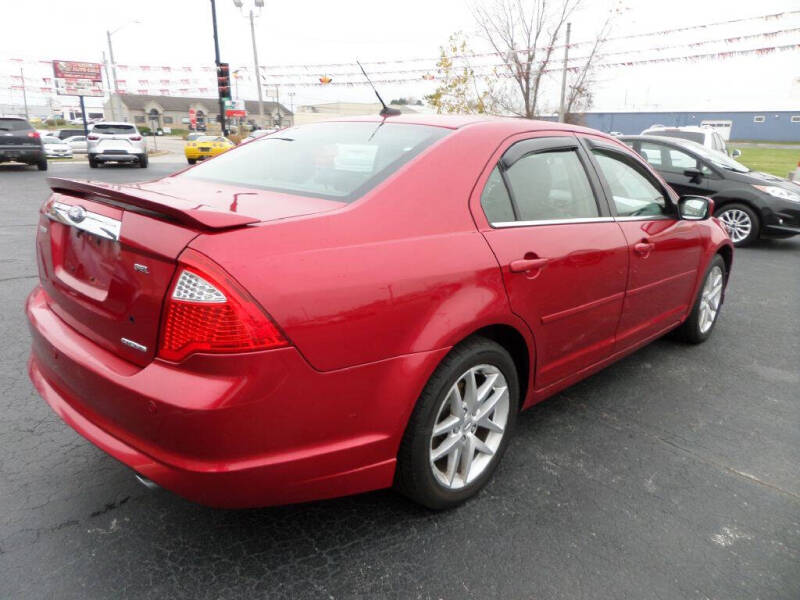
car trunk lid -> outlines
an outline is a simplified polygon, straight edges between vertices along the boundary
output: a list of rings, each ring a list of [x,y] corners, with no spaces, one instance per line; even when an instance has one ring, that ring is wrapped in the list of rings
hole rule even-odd
[[[120,185],[49,178],[53,194],[43,208],[37,240],[40,278],[51,308],[63,321],[97,344],[140,366],[148,364],[156,356],[163,303],[176,269],[178,256],[192,239],[202,232],[212,234],[265,221],[312,213],[341,206],[338,202],[291,197],[291,203],[282,195],[258,190],[242,192],[211,185],[185,187],[174,182]]]

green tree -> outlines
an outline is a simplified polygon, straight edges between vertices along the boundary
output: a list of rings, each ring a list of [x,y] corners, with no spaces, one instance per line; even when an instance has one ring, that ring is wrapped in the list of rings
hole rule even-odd
[[[437,78],[441,83],[433,93],[425,97],[428,103],[439,113],[463,113],[470,114],[491,112],[493,105],[488,89],[479,90],[479,81],[469,61],[470,52],[463,31],[451,35],[446,46],[442,46],[440,50],[440,57],[436,64]]]

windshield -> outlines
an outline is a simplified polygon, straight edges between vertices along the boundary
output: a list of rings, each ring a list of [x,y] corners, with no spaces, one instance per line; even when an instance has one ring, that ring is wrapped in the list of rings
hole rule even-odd
[[[694,132],[675,130],[652,130],[644,133],[643,135],[656,135],[662,137],[676,138],[683,139],[702,144],[705,139],[705,134],[700,132]]]
[[[136,133],[133,125],[118,124],[120,125],[98,123],[93,127],[92,132],[99,134],[109,134],[107,135],[122,134],[127,135]]]
[[[734,160],[723,153],[718,151],[712,150],[701,144],[686,140],[681,142],[683,146],[699,155],[703,159],[708,162],[713,164],[718,167],[736,172],[745,173],[750,171],[749,168]]]
[[[448,134],[450,130],[437,127],[380,122],[329,122],[290,128],[241,146],[177,176],[341,201],[350,202],[363,195],[433,143]]]

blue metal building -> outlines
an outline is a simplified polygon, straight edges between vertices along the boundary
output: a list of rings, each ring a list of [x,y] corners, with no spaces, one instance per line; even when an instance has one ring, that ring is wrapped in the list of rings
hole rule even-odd
[[[654,124],[673,126],[701,125],[703,121],[731,121],[730,140],[746,140],[788,142],[800,142],[800,108],[796,111],[741,111],[719,112],[589,112],[584,115],[586,126],[606,132],[616,131],[625,134],[638,134]]]

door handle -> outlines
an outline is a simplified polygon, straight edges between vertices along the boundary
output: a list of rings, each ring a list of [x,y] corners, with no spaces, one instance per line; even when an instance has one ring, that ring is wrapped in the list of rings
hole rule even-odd
[[[520,259],[512,261],[509,266],[511,272],[525,272],[542,269],[549,262],[549,258],[532,258],[530,259]]]
[[[635,253],[644,257],[647,257],[654,248],[655,244],[650,242],[642,241],[643,242],[636,243],[633,248]]]

